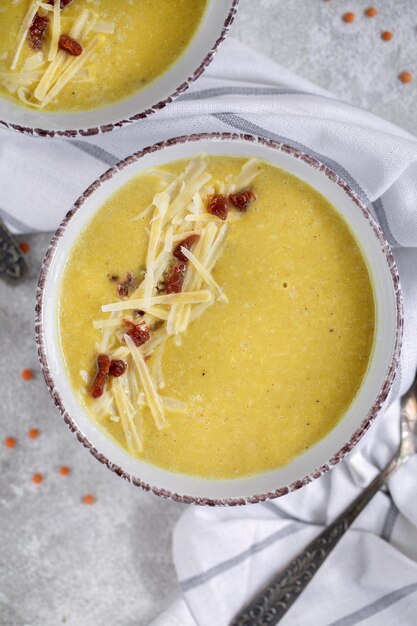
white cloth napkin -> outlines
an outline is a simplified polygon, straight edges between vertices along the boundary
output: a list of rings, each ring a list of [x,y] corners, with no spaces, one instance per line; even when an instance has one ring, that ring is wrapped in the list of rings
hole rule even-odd
[[[406,316],[403,355],[391,398],[403,393],[412,383],[417,363],[416,331],[417,325],[417,138],[396,126],[334,98],[328,93],[232,40],[225,43],[207,72],[182,98],[145,121],[111,133],[82,140],[54,140],[34,139],[0,131],[0,217],[16,232],[53,230],[78,196],[108,166],[142,147],[169,137],[207,131],[243,131],[305,147],[344,176],[364,202],[373,210],[395,252],[404,290]],[[174,531],[174,558],[183,596],[155,622],[155,626],[226,626],[233,616],[269,578],[301,550],[327,524],[357,495],[389,458],[398,441],[398,400],[378,419],[351,455],[325,476],[297,492],[272,502],[233,509],[188,508]],[[417,456],[401,469],[390,482],[390,491],[377,494],[281,623],[296,626],[349,626],[366,621],[367,626],[417,625]]]

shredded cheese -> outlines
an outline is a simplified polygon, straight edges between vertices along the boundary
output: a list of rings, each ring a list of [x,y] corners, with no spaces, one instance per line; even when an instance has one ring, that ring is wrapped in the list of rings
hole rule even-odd
[[[42,102],[45,100],[47,94],[71,61],[71,59],[68,60],[68,55],[63,51],[58,51],[58,52],[48,67],[33,94],[36,99]],[[69,34],[71,38],[78,40],[91,17],[91,12],[85,8],[74,22]]]
[[[206,206],[207,195],[214,191],[214,187],[208,184],[212,177],[202,156],[191,161],[184,172],[178,176],[167,173],[169,185],[154,196],[151,206],[134,219],[144,218],[152,209],[154,213],[150,221],[145,277],[129,298],[103,305],[101,310],[112,315],[107,319],[93,321],[93,327],[103,333],[99,348],[113,359],[123,359],[127,365],[126,373],[112,382],[117,415],[108,397],[98,404],[101,415],[105,410],[110,419],[120,419],[125,433],[127,445],[132,454],[140,450],[142,446],[140,406],[148,407],[158,429],[167,426],[165,411],[187,413],[187,405],[182,401],[160,395],[158,390],[165,387],[163,372],[163,354],[167,339],[171,336],[176,347],[181,344],[181,338],[188,326],[206,312],[216,300],[228,302],[227,296],[211,273],[224,251],[230,226],[208,213]],[[158,293],[157,288],[173,260],[172,249],[191,234],[199,236],[191,251],[181,245],[181,252],[188,262],[182,288],[179,293]],[[136,320],[128,312],[136,309],[144,311],[141,320],[151,328],[158,321],[160,326],[152,330],[150,339],[138,348],[130,336],[123,332],[123,319]],[[237,178],[228,177],[225,182],[214,181],[216,188],[224,191],[247,186],[260,172],[257,159],[251,159],[244,164]],[[152,356],[151,373],[145,359]],[[231,212],[228,221],[232,222],[236,212]],[[160,175],[161,171],[155,169],[155,175]]]
[[[152,295],[155,284],[155,262],[158,246],[160,242],[163,223],[164,218],[169,206],[170,200],[170,194],[164,191],[157,194],[153,201],[155,208],[154,216],[151,221],[151,228],[148,247],[146,263],[146,273],[144,281],[144,306],[150,307]]]
[[[58,44],[61,33],[61,13],[60,0],[54,0],[54,7],[52,23],[52,32],[51,39],[48,56],[48,61],[52,61],[57,54],[58,50]]]
[[[180,400],[165,396],[160,396],[163,405],[166,410],[178,413],[187,413],[187,404]],[[140,393],[138,401],[140,405],[144,406],[148,406],[144,393]]]
[[[135,413],[124,387],[123,379],[127,380],[124,375],[120,377],[113,379],[112,388],[117,408],[121,421],[129,451],[134,455],[135,449],[139,452],[142,452],[143,448],[142,443],[134,423]]]
[[[41,3],[40,0],[33,0],[30,4],[27,12],[23,20],[17,36],[17,45],[10,68],[11,70],[15,70],[17,66],[19,60],[23,45],[25,41],[28,34],[29,29],[36,15],[38,10]]]
[[[95,36],[85,48],[83,54],[78,57],[73,57],[54,85],[43,100],[41,106],[44,107],[56,97],[73,77],[75,76],[90,58],[101,41],[100,36]]]
[[[22,72],[29,72],[37,69],[45,63],[43,53],[39,51],[28,57],[22,67]]]
[[[228,299],[224,292],[203,264],[195,257],[193,253],[183,246],[182,245],[181,251],[186,258],[192,263],[197,271],[210,288],[217,294],[218,300],[227,303]]]
[[[135,309],[144,310],[150,309],[155,305],[191,304],[196,304],[204,302],[208,302],[211,298],[211,292],[207,290],[200,290],[202,291],[187,292],[183,292],[161,295],[152,297],[150,301],[150,306],[146,306],[144,299],[132,300],[125,300],[102,306],[102,312],[112,312]]]
[[[248,187],[253,181],[260,172],[258,159],[254,158],[250,158],[243,166],[234,185],[232,185],[233,189],[239,191]]]
[[[115,26],[116,25],[112,22],[108,22],[100,20],[95,23],[95,24],[92,30],[95,32],[99,33],[110,34],[114,34]]]
[[[165,343],[161,343],[155,351],[154,354],[154,359],[153,374],[156,385],[158,389],[163,389],[165,386],[165,382],[163,374],[162,360],[164,351]]]
[[[167,422],[162,402],[158,394],[154,381],[153,381],[141,351],[138,347],[136,347],[132,339],[126,334],[124,338],[132,356],[136,368],[143,388],[148,405],[156,425],[159,430],[167,426]]]
[[[222,221],[219,217],[207,213],[205,214],[195,214],[191,213],[187,215],[184,218],[186,222],[213,222],[218,223]]]

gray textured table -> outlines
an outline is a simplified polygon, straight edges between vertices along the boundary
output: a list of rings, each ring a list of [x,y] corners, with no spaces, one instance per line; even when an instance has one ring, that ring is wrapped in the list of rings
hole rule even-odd
[[[56,626],[63,623],[73,626],[145,626],[179,594],[171,554],[171,529],[184,508],[135,489],[107,471],[77,443],[56,412],[40,377],[33,339],[33,314],[36,279],[50,235],[24,237],[32,245],[28,257],[31,267],[31,277],[17,289],[0,284],[0,378],[1,382],[0,441],[7,435],[16,436],[19,445],[11,451],[0,444],[0,626]],[[367,108],[413,131],[417,131],[417,111],[414,106],[416,84],[402,85],[396,77],[405,68],[417,75],[416,35],[417,6],[414,0],[374,0],[380,15],[372,20],[363,17],[364,0],[256,0],[243,0],[233,34],[256,49],[354,104]],[[342,23],[341,16],[347,10],[357,11],[357,21],[351,25]],[[21,369],[34,368],[36,379],[26,382],[20,379]],[[379,33],[386,29],[394,31],[394,39],[388,43],[380,42]],[[93,493],[98,499],[92,507],[81,503],[84,493]],[[40,438],[31,441],[25,433],[34,426],[41,430]],[[74,469],[68,477],[59,476],[58,469],[64,463]],[[35,486],[31,479],[35,471],[44,474],[44,483]]]

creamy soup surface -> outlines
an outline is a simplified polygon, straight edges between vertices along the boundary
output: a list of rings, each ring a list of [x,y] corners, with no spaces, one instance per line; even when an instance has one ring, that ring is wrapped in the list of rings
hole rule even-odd
[[[216,301],[182,333],[179,346],[170,335],[164,345],[162,366],[165,385],[160,394],[184,402],[185,412],[166,411],[168,426],[158,430],[147,405],[141,404],[136,422],[143,446],[141,453],[126,444],[126,430],[116,414],[98,417],[89,388],[96,372],[96,358],[105,332],[92,325],[112,315],[101,311],[102,305],[125,300],[116,293],[115,280],[130,271],[141,280],[145,269],[152,212],[134,220],[152,203],[153,197],[170,183],[152,173],[137,176],[115,193],[100,209],[79,236],[68,259],[62,279],[59,312],[59,327],[62,349],[70,381],[80,400],[98,426],[119,444],[147,462],[173,472],[213,479],[230,479],[256,474],[283,466],[322,439],[344,415],[361,386],[373,347],[375,312],[372,286],[364,258],[349,228],[326,199],[306,183],[262,160],[256,164],[258,172],[250,186],[256,197],[244,213],[231,207],[227,218],[228,232],[225,247],[211,274],[229,301]],[[247,159],[206,156],[206,171],[212,175],[207,191],[218,193],[232,180],[236,180]],[[163,170],[180,176],[188,161],[167,164]],[[155,353],[145,362],[151,373],[157,368]],[[207,226],[204,222],[196,222],[194,230]]]
[[[58,63],[56,57],[50,59],[49,52],[52,34],[53,12],[40,7],[38,15],[49,20],[38,50],[28,34],[25,39],[15,67],[11,68],[19,41],[19,32],[25,17],[33,4],[30,0],[8,0],[0,3],[0,96],[17,102],[22,105],[49,111],[68,112],[100,108],[117,102],[132,95],[150,84],[163,73],[181,56],[197,30],[205,11],[206,0],[110,0],[73,0],[60,11],[60,33],[68,36],[75,27],[75,40],[83,46],[83,53],[78,57],[63,53],[63,60]],[[54,97],[48,95],[68,64],[80,63],[78,70]],[[36,91],[40,81],[47,71],[52,74],[45,93]],[[52,63],[57,64],[56,68],[51,68]],[[90,48],[94,46],[90,57]]]

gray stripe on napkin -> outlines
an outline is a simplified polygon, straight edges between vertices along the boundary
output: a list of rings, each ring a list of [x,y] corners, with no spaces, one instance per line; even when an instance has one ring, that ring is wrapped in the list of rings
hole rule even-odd
[[[389,244],[394,247],[400,247],[401,245],[395,238],[392,233],[383,203],[381,198],[379,198],[373,202],[373,206],[379,223],[383,230]]]
[[[225,87],[208,88],[208,89],[192,92],[188,92],[182,95],[179,99],[185,101],[191,101],[218,97],[232,95],[244,95],[248,96],[271,95],[316,95],[307,92],[303,92],[296,90],[291,90],[275,87],[263,87],[241,86],[223,86]]]
[[[353,613],[331,623],[327,626],[353,626],[377,614],[411,594],[417,591],[417,583],[414,583],[397,590],[386,595],[372,603]]]
[[[32,227],[11,215],[5,210],[0,208],[0,219],[2,219],[6,226],[13,229],[27,233],[31,233],[40,232],[40,230],[36,228]]]
[[[390,542],[392,535],[395,523],[399,514],[399,510],[393,500],[390,500],[390,504],[385,520],[381,535],[382,538],[388,542]]]
[[[178,98],[180,100],[187,101],[201,100],[205,99],[231,95],[244,95],[249,96],[272,95],[299,95],[315,98],[320,98],[329,101],[341,103],[352,108],[359,108],[339,98],[334,98],[329,95],[323,95],[299,90],[280,87],[264,87],[242,86],[226,86],[222,87],[210,88],[203,90],[187,92]],[[365,111],[365,109],[360,109]]]
[[[353,177],[337,162],[325,156],[298,142],[272,132],[241,117],[232,113],[220,113],[212,114],[212,116],[226,124],[238,130],[249,133],[263,136],[272,140],[285,143],[297,149],[310,154],[319,160],[324,163],[345,180],[356,194],[369,208],[373,205],[365,192]]]
[[[296,523],[293,523],[278,531],[234,557],[218,564],[200,574],[191,577],[183,581],[180,581],[180,585],[183,591],[186,592],[207,582],[222,573],[245,561],[249,557],[260,552],[280,540],[302,530],[308,526]]]
[[[72,140],[67,142],[69,145],[77,147],[77,148],[90,156],[106,164],[112,166],[119,162],[120,158],[105,150],[93,144],[80,140]]]

